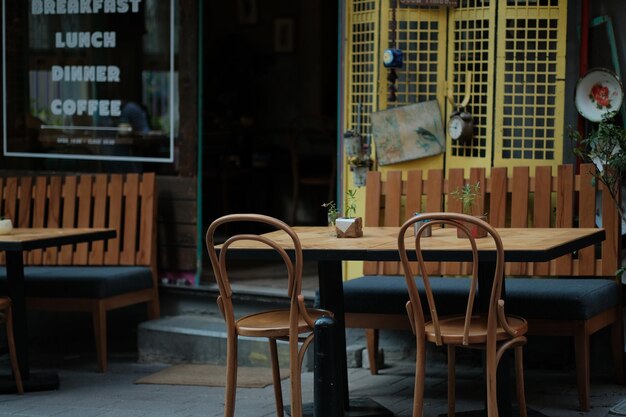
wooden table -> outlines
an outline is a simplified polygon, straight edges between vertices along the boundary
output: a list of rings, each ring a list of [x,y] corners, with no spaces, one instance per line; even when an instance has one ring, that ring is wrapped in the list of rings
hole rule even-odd
[[[112,238],[116,236],[115,229],[81,228],[14,228],[10,234],[0,236],[0,251],[6,252],[6,263],[8,296],[13,300],[14,334],[17,357],[24,385],[25,391],[38,391],[58,388],[59,382],[57,373],[31,373],[28,354],[28,331],[27,327],[24,278],[24,252],[30,250]],[[13,388],[12,378],[0,379],[0,392],[10,392]]]
[[[347,381],[346,350],[342,276],[342,261],[354,260],[365,261],[399,261],[397,246],[398,227],[386,227],[364,228],[363,238],[341,239],[329,236],[328,227],[293,227],[300,239],[305,260],[318,261],[320,299],[321,307],[333,311],[340,331],[335,343],[336,355],[339,359],[341,370],[338,385],[343,403],[335,407],[340,410],[345,409],[345,415],[355,414],[361,416],[389,415],[388,411],[374,404],[362,406],[349,399]],[[502,239],[506,261],[521,262],[539,262],[548,261],[602,241],[605,237],[604,229],[586,228],[504,228],[497,229]],[[466,239],[457,239],[455,229],[434,229],[431,237],[423,240],[422,247],[425,261],[471,261],[471,251]],[[495,248],[490,239],[479,239],[477,243],[479,251],[479,282],[489,282],[495,270]],[[232,255],[242,259],[266,259],[273,254],[268,248],[252,243],[231,246]],[[499,388],[498,403],[502,417],[511,415],[510,387],[500,388],[500,383],[509,384],[508,367],[503,363],[504,374],[499,374]],[[279,232],[265,234],[286,248],[292,247],[288,239]],[[484,306],[489,300],[479,300],[479,306]],[[413,251],[410,259],[416,259]],[[407,243],[407,248],[415,246]],[[491,291],[480,291],[487,294]]]

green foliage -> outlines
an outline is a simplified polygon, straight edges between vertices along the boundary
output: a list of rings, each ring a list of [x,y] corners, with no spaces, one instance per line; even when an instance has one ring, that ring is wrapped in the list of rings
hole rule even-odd
[[[584,161],[593,163],[597,169],[591,173],[597,180],[604,184],[610,193],[622,219],[625,219],[619,192],[621,179],[626,170],[626,130],[612,121],[616,113],[607,113],[596,129],[583,139],[579,132],[570,128],[569,133],[574,154]]]
[[[356,197],[357,189],[348,189],[345,194],[346,203],[345,208],[345,217],[348,218],[355,217],[357,208]],[[323,204],[321,206],[327,209],[328,220],[334,223],[339,216],[339,212],[336,205],[335,201],[331,201]]]
[[[355,216],[357,207],[356,206],[356,195],[357,189],[348,189],[346,192],[346,198],[345,217],[349,218]]]
[[[327,213],[328,221],[333,224],[334,224],[339,214],[336,205],[337,204],[333,201],[329,201],[331,202],[323,203],[321,207],[325,207],[327,209]]]
[[[469,183],[457,188],[456,190],[450,193],[450,196],[457,198],[462,204],[463,209],[463,213],[467,214],[471,214],[473,205],[480,195],[480,182],[476,182],[474,185]]]

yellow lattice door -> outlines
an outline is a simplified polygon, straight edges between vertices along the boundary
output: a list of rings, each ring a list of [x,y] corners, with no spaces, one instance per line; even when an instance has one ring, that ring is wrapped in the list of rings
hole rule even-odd
[[[562,162],[564,130],[564,101],[567,0],[508,0],[500,5],[498,16],[498,41],[497,80],[494,141],[494,166],[529,166],[550,165],[555,166]]]
[[[447,89],[449,89],[454,102],[454,106],[447,100],[447,115],[451,114],[468,95],[469,101],[465,109],[473,115],[474,136],[470,143],[460,143],[451,139],[447,133],[446,168],[490,167],[492,158],[493,102],[495,74],[493,68],[495,57],[495,32],[496,2],[469,0],[460,0],[458,9],[450,9],[450,22],[448,30],[448,54]]]
[[[379,0],[348,0],[347,5],[348,10],[347,19],[346,36],[347,40],[346,49],[345,97],[344,116],[345,123],[344,130],[353,130],[360,124],[360,133],[365,137],[370,138],[371,134],[370,114],[378,109],[378,64],[380,55],[379,40],[380,25],[379,20]]]
[[[446,98],[448,88],[455,103],[459,105],[469,93],[467,109],[473,116],[474,136],[469,144],[455,143],[446,131],[446,155],[393,164],[389,169],[467,168],[472,167],[557,165],[562,162],[564,127],[563,121],[567,11],[567,0],[459,0],[458,7],[422,7],[396,5],[396,46],[404,52],[404,66],[396,71],[397,101],[388,101],[388,72],[381,60],[382,51],[388,47],[392,20],[392,0],[346,0],[346,63],[344,99],[344,130],[353,129],[357,126],[359,103],[361,107],[361,133],[372,142],[370,116],[375,111],[434,99],[438,100],[445,126],[455,108]]]
[[[396,70],[398,77],[395,83],[397,91],[395,101],[388,101],[388,82],[387,77],[389,70],[380,62],[379,67],[379,77],[380,85],[379,94],[380,110],[384,109],[403,106],[437,99],[442,116],[444,112],[445,95],[444,82],[446,49],[444,40],[446,35],[447,25],[446,21],[447,15],[445,8],[418,8],[398,4],[396,11],[396,46],[403,51],[404,59],[402,68]],[[392,2],[388,0],[382,0],[382,21],[386,26],[381,35],[381,50],[390,47],[389,41],[391,32],[393,18],[392,13]],[[393,165],[392,169],[401,169],[415,167],[417,163],[421,168],[441,168],[443,164],[443,155]]]

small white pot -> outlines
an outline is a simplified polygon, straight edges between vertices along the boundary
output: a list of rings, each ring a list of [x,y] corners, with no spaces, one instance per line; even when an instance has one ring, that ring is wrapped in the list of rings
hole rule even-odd
[[[13,227],[11,219],[2,219],[4,220],[0,220],[0,235],[3,235],[8,234],[12,231]]]

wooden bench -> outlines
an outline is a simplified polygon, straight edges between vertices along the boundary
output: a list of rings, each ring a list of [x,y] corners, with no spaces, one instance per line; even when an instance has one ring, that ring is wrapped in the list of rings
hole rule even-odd
[[[16,227],[99,227],[113,228],[118,232],[115,239],[31,251],[25,255],[25,288],[28,309],[52,311],[91,312],[93,322],[99,372],[105,372],[107,368],[107,311],[139,303],[147,303],[149,319],[158,318],[160,313],[157,280],[156,247],[156,179],[154,173],[139,174],[100,174],[0,177],[0,214],[11,219]],[[0,291],[6,292],[6,269],[0,268]],[[1,253],[0,262],[4,264],[4,254]]]
[[[606,240],[597,248],[591,247],[549,262],[537,263],[506,263],[506,313],[521,315],[529,321],[529,335],[570,336],[574,341],[580,408],[588,411],[590,390],[589,335],[609,325],[611,329],[612,350],[616,379],[623,384],[623,360],[622,289],[614,274],[620,265],[620,251],[619,216],[610,195],[594,182],[591,173],[594,165],[586,164],[581,166],[579,175],[575,175],[573,165],[561,165],[554,176],[551,167],[537,167],[534,178],[527,167],[514,167],[509,178],[507,168],[492,168],[489,174],[482,168],[472,168],[467,179],[462,169],[451,169],[446,179],[442,170],[430,170],[426,173],[419,170],[408,171],[404,180],[400,171],[388,171],[384,180],[380,172],[369,172],[367,179],[365,226],[398,226],[415,212],[461,211],[460,201],[446,197],[460,185],[480,181],[482,195],[473,214],[488,214],[489,223],[497,227],[596,227],[596,210],[602,213],[602,225],[606,231]],[[346,281],[344,287],[346,327],[367,328],[367,345],[372,374],[377,374],[378,329],[410,329],[404,305],[409,296],[397,262],[364,263],[364,276]],[[434,290],[448,299],[449,313],[454,313],[456,301],[468,287],[467,279],[460,277],[456,279],[436,278],[430,282]],[[428,264],[431,274],[461,276],[468,273],[468,263],[432,263]]]

